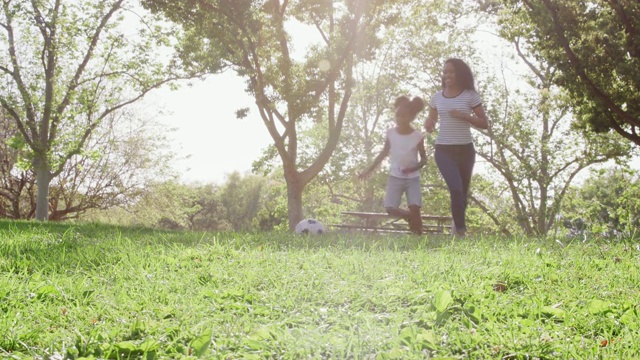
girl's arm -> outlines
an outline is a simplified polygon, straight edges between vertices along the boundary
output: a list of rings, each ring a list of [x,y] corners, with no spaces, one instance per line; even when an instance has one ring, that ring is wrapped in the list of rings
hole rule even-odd
[[[429,112],[427,118],[424,123],[424,127],[427,132],[431,133],[435,130],[435,126],[437,122],[438,114],[437,110],[433,108],[429,108]]]
[[[375,158],[373,163],[364,171],[359,174],[358,175],[358,179],[365,179],[369,177],[371,173],[382,161],[389,153],[390,145],[388,139],[387,140],[386,138],[385,143],[383,148],[376,158]]]
[[[474,115],[467,114],[461,111],[457,110],[452,110],[451,113],[452,116],[468,121],[473,127],[480,129],[487,129],[489,125],[483,106],[480,105],[473,108]]]
[[[427,159],[425,147],[424,142],[424,137],[423,140],[418,144],[418,148],[420,160],[418,164],[418,169],[419,169],[426,165]]]

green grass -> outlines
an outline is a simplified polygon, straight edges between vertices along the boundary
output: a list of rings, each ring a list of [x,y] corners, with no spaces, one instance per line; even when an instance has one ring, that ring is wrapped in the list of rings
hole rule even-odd
[[[639,244],[631,240],[595,240],[558,243],[553,239],[468,238],[454,241],[450,237],[380,236],[333,234],[320,237],[302,237],[285,234],[248,234],[171,232],[103,226],[0,221],[0,358],[126,358],[303,359],[421,359],[432,358],[471,359],[632,359],[640,354]]]

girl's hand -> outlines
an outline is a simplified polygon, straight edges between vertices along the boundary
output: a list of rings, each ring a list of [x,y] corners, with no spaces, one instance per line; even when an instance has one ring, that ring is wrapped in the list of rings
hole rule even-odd
[[[362,180],[367,180],[370,176],[371,172],[367,171],[365,171],[358,174],[357,175],[357,180],[364,181]]]
[[[421,168],[419,167],[410,167],[402,169],[403,176],[404,175],[408,175],[414,172],[419,170]]]

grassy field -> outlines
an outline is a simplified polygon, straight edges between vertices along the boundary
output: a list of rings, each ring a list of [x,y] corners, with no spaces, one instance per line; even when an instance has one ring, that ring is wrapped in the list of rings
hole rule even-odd
[[[584,241],[489,238],[452,239],[448,236],[375,236],[331,234],[320,237],[300,237],[287,234],[231,234],[170,232],[102,226],[0,221],[0,358],[78,359],[82,358],[333,359],[631,359],[640,357],[640,269],[640,248],[637,241],[595,239]]]

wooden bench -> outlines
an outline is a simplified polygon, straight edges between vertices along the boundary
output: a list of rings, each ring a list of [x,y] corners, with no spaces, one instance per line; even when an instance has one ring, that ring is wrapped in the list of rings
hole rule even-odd
[[[351,219],[344,224],[334,224],[330,226],[347,230],[354,230],[383,233],[410,233],[408,224],[404,219],[384,213],[364,212],[358,212],[346,211],[341,213]],[[423,225],[423,233],[438,234],[442,234],[450,231],[452,219],[450,216],[422,215]]]

